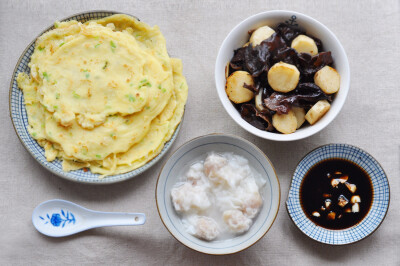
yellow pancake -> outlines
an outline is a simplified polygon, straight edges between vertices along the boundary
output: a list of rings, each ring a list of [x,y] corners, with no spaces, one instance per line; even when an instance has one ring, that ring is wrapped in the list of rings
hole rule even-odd
[[[29,132],[45,149],[46,158],[50,161],[58,157],[63,160],[63,170],[68,171],[86,167],[103,176],[128,172],[143,165],[156,156],[171,137],[182,118],[188,91],[180,60],[169,58],[166,48],[165,40],[158,27],[151,27],[127,15],[116,15],[82,24],[75,21],[56,23],[57,27],[39,37],[30,63],[31,75],[21,73],[17,79],[19,87],[23,90],[30,128]]]

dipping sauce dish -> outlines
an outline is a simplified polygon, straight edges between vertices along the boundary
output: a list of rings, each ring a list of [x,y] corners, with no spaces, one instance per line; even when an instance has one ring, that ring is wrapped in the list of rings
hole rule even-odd
[[[334,245],[341,245],[353,243],[361,240],[374,232],[385,218],[389,205],[390,196],[388,179],[382,167],[370,154],[354,146],[346,144],[329,144],[317,148],[310,152],[299,162],[294,173],[286,205],[290,217],[296,226],[305,234],[318,242]],[[325,193],[331,204],[325,205],[323,199]],[[340,192],[343,192],[344,196],[348,202],[343,204]],[[352,204],[352,196],[359,196],[360,200],[354,199]],[[316,181],[317,177],[328,182]],[[351,213],[346,211],[351,205]],[[360,209],[353,208],[356,203]],[[335,211],[335,216],[328,214]],[[314,212],[318,212],[320,216],[313,214]],[[321,206],[326,209],[321,211]],[[335,186],[328,190],[329,186]],[[330,221],[322,220],[326,218]],[[342,217],[338,218],[341,213]]]
[[[306,214],[315,224],[328,229],[343,229],[351,227],[361,222],[368,213],[372,203],[373,190],[371,180],[367,172],[357,165],[348,160],[334,158],[321,161],[312,167],[306,174],[302,182],[300,189],[300,199],[303,210]]]

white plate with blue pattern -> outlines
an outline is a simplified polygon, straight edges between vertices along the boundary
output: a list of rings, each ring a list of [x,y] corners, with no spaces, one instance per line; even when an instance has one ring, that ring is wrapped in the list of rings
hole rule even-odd
[[[156,189],[156,201],[159,214],[162,221],[169,232],[180,242],[184,245],[190,248],[203,253],[217,255],[230,254],[239,252],[249,247],[257,242],[265,235],[272,225],[278,213],[280,200],[280,188],[279,181],[274,168],[271,162],[265,154],[252,143],[236,136],[217,134],[212,134],[193,139],[180,147],[168,160],[163,167],[158,179]],[[250,166],[254,169],[265,179],[266,183],[261,192],[263,199],[263,205],[253,224],[246,233],[239,235],[232,239],[222,240],[207,241],[199,239],[185,231],[180,217],[175,211],[171,200],[170,193],[172,188],[180,179],[193,163],[205,159],[206,154],[213,151],[218,153],[231,152],[247,159]]]
[[[297,227],[305,234],[311,238],[322,243],[333,245],[341,245],[353,243],[361,240],[373,233],[377,229],[384,219],[388,210],[390,197],[388,178],[380,165],[371,155],[357,147],[346,144],[328,144],[330,145],[321,146],[307,154],[299,163],[294,173],[286,204],[289,215]],[[371,179],[373,190],[373,201],[369,211],[365,218],[357,224],[349,228],[338,230],[331,230],[318,226],[309,219],[302,209],[300,201],[300,187],[303,179],[309,169],[319,162],[331,158],[339,158],[348,160],[359,166],[366,171]]]
[[[28,46],[24,51],[18,61],[14,70],[13,75],[11,80],[9,96],[10,114],[13,125],[17,135],[24,146],[28,151],[40,164],[51,172],[59,176],[69,180],[83,183],[104,184],[114,183],[123,181],[139,175],[148,169],[160,160],[167,152],[175,140],[180,129],[180,125],[178,126],[170,140],[167,142],[161,152],[153,159],[143,166],[139,168],[127,173],[110,176],[100,179],[99,175],[82,169],[74,171],[66,172],[62,171],[62,162],[59,160],[48,162],[45,157],[43,148],[32,138],[27,129],[29,125],[26,111],[24,103],[23,92],[19,89],[16,81],[17,75],[21,72],[30,73],[28,65],[30,58],[34,51],[36,38]],[[120,14],[122,12],[106,11],[91,11],[77,14],[76,14],[59,21],[63,21],[76,20],[82,23],[94,19],[99,19],[116,14]],[[40,36],[44,33],[55,28],[51,26],[38,35]]]

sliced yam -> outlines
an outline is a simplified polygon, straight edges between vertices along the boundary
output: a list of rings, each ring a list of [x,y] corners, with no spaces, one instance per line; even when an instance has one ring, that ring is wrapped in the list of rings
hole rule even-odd
[[[228,62],[225,68],[225,77],[227,80],[229,76],[230,62]]]
[[[327,113],[330,108],[330,105],[328,101],[324,100],[320,100],[314,105],[312,107],[307,113],[305,117],[306,120],[312,125],[315,123],[322,117]]]
[[[255,100],[255,106],[258,111],[262,111],[266,109],[267,108],[263,106],[262,99],[262,90],[261,88],[257,94],[256,93]]]
[[[272,120],[273,125],[277,131],[282,132],[280,133],[288,134],[292,133],[296,131],[297,124],[297,120],[295,115],[293,111],[291,110],[286,114],[279,114],[277,113],[273,115]]]
[[[271,28],[268,26],[263,26],[261,27],[260,27],[252,33],[252,34],[250,38],[250,43],[254,46],[258,45],[263,41],[267,39],[273,34],[276,32]]]
[[[293,107],[292,109],[296,117],[297,121],[297,127],[296,129],[300,128],[305,121],[305,116],[306,114],[304,109],[300,107]]]
[[[317,72],[315,73],[314,77],[314,81],[316,85],[320,87],[323,92],[327,94],[331,94],[335,93],[339,90],[340,86],[340,75],[337,71],[337,70],[329,66],[325,66]]]
[[[299,35],[293,40],[291,44],[291,48],[295,49],[298,53],[307,53],[313,55],[317,55],[318,53],[318,49],[316,44],[314,40],[311,38],[305,35]]]
[[[235,103],[242,103],[250,101],[254,96],[254,93],[250,90],[244,87],[245,83],[247,85],[254,85],[253,79],[252,77],[248,72],[244,71],[236,71],[228,77],[226,85],[226,92],[230,100]]]
[[[282,62],[274,64],[268,72],[268,82],[272,89],[279,92],[286,93],[291,91],[295,89],[299,81],[300,73],[296,66]]]

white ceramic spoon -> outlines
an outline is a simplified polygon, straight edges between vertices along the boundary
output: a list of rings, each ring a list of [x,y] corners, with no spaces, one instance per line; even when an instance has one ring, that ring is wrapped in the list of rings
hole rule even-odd
[[[70,235],[93,228],[110,226],[133,225],[141,225],[145,223],[146,219],[145,214],[139,213],[126,213],[106,212],[102,212],[90,210],[71,202],[63,200],[56,199],[43,202],[34,209],[32,216],[32,222],[36,229],[42,234],[53,237],[61,237]]]

